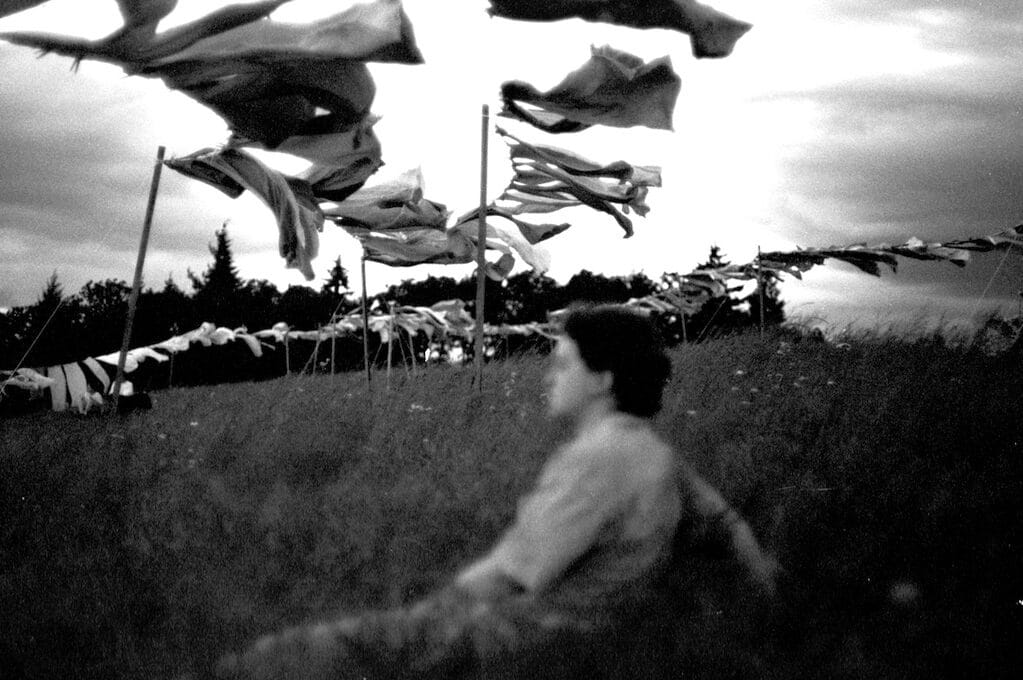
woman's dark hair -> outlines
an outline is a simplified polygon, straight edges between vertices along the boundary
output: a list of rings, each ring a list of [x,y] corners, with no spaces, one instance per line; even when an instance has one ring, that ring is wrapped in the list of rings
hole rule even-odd
[[[649,319],[625,307],[614,305],[573,307],[564,322],[564,331],[577,345],[582,359],[589,369],[596,372],[611,372],[613,377],[612,392],[619,410],[643,417],[652,417],[660,410],[663,389],[672,369],[659,333]]]

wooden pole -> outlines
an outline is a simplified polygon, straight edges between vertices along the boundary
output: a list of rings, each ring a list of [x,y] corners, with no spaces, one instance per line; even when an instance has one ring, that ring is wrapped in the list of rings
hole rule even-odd
[[[387,387],[390,388],[391,382],[393,347],[394,331],[395,333],[394,312],[395,307],[393,301],[388,303],[389,309],[389,326],[387,352],[387,370],[386,374],[387,378]]]
[[[688,344],[686,316],[685,309],[680,309],[680,316],[682,328],[682,335],[683,343]],[[687,301],[683,293],[683,287],[686,281],[685,277],[681,276],[679,279],[679,292],[678,290],[680,301],[681,299],[684,305]]]
[[[331,346],[331,369],[332,381],[334,381],[336,376],[336,346],[337,324],[337,313],[335,312],[331,318],[332,341]]]
[[[285,347],[286,367],[286,376],[290,376],[290,346],[289,342],[290,338],[290,327],[285,329],[284,340]]]
[[[127,355],[131,339],[133,324],[142,281],[142,275],[158,190],[160,177],[166,148],[162,145],[158,147],[156,160],[154,164],[153,172],[140,243],[134,274],[133,285],[129,299],[127,315],[118,362],[116,376],[113,388],[113,412],[117,412],[121,387],[123,383]]]
[[[758,244],[757,267],[758,295],[759,295],[759,314],[760,338],[763,339],[765,323],[764,298],[764,289],[761,262],[761,249]]]
[[[361,262],[362,292],[362,310],[363,332],[364,363],[367,385],[371,383],[371,374],[368,339],[369,335],[368,312],[366,275],[366,258],[364,252]]]
[[[486,213],[488,149],[489,107],[485,103],[482,107],[481,134],[480,194],[477,242],[477,265],[476,310],[475,363],[476,371],[475,376],[478,389],[482,392],[482,373],[484,357],[484,314],[485,286]]]

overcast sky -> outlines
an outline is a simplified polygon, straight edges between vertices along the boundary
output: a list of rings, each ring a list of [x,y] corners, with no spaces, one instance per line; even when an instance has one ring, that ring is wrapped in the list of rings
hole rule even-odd
[[[563,282],[583,267],[609,275],[692,270],[716,243],[733,262],[747,262],[763,250],[904,241],[913,236],[932,241],[981,236],[1023,223],[1023,15],[1016,0],[716,0],[708,4],[755,25],[725,60],[695,60],[686,35],[573,21],[543,24],[488,18],[484,0],[404,0],[426,65],[370,65],[378,87],[375,108],[385,164],[370,183],[421,166],[429,197],[459,214],[479,204],[480,105],[496,110],[500,83],[519,78],[546,90],[588,59],[590,46],[608,44],[649,60],[669,54],[682,82],[673,131],[597,128],[571,135],[549,136],[507,119],[491,119],[529,141],[554,144],[598,160],[662,166],[664,187],[651,190],[648,217],[635,219],[636,235],[627,241],[611,218],[582,208],[553,215],[574,227],[543,245],[552,255],[551,275]],[[117,67],[86,61],[73,73],[71,59],[0,44],[0,307],[33,303],[54,270],[69,294],[90,280],[132,277],[156,148],[165,144],[170,157],[225,142],[228,130],[215,114],[155,80],[126,76]],[[885,324],[926,316],[960,320],[997,306],[1015,314],[1023,281],[1023,255],[977,254],[964,270],[943,262],[901,261],[899,272],[876,279],[834,261],[782,286],[789,313],[833,323]],[[241,277],[270,279],[282,288],[306,283],[277,256],[277,229],[267,209],[249,194],[235,200],[172,171],[164,171],[145,271],[146,285],[159,288],[169,275],[187,289],[186,269],[202,272],[211,259],[206,247],[226,219]],[[115,30],[121,22],[114,0],[55,0],[0,21],[0,30],[43,30],[95,38]],[[321,242],[316,287],[339,255],[359,288],[359,246],[339,228],[327,224]],[[366,275],[371,293],[404,278],[469,275],[473,266],[394,268],[369,262]],[[495,199],[511,177],[505,144],[491,133],[488,196]],[[308,20],[353,3],[294,0],[273,15],[280,20]],[[182,0],[162,27],[194,18],[225,2]]]

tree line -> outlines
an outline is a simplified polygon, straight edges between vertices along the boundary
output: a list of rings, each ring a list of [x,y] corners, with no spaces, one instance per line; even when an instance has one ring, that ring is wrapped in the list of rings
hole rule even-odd
[[[191,292],[185,292],[170,276],[160,290],[145,288],[140,293],[133,329],[131,346],[149,345],[198,327],[204,320],[232,328],[244,326],[253,332],[283,321],[293,328],[308,330],[327,324],[334,312],[345,313],[360,308],[362,298],[349,289],[348,273],[338,257],[319,289],[294,285],[282,292],[267,279],[241,279],[236,268],[226,227],[219,230],[209,250],[213,260],[202,274],[187,271]],[[0,367],[55,365],[119,350],[132,286],[120,279],[87,282],[77,293],[66,295],[56,273],[51,275],[35,304],[13,308],[0,316]],[[666,272],[656,281],[642,273],[608,277],[582,269],[563,285],[548,276],[523,272],[501,282],[486,280],[484,311],[487,324],[520,324],[546,321],[548,313],[579,301],[620,303],[652,294],[675,285],[680,275]],[[664,316],[659,321],[668,343],[697,340],[760,324],[760,296],[755,293],[742,300],[726,296],[710,299],[696,314]],[[385,310],[388,304],[427,306],[454,297],[466,301],[468,310],[473,313],[476,290],[475,277],[430,276],[418,281],[407,279],[373,296],[372,303]],[[764,322],[775,325],[784,320],[784,305],[773,282],[765,284]],[[716,245],[699,269],[728,265]]]

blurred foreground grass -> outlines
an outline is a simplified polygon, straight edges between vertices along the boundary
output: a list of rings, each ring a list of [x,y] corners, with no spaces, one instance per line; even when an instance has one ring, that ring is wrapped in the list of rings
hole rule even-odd
[[[564,432],[543,417],[542,357],[525,357],[487,365],[482,396],[472,384],[472,368],[434,367],[395,375],[390,389],[379,372],[369,390],[361,373],[156,392],[151,412],[116,419],[43,413],[0,422],[0,674],[5,678],[166,678],[208,666],[211,659],[264,631],[341,611],[396,605],[424,595],[489,546],[513,515],[515,503]],[[932,338],[861,337],[843,347],[790,335],[751,334],[675,349],[674,374],[657,428],[750,519],[757,533],[788,569],[789,578],[778,604],[765,609],[722,562],[694,557],[677,578],[687,595],[650,649],[677,678],[1018,677],[1017,646],[1023,635],[1023,459],[1021,455],[1023,372],[1018,359],[994,358]]]

